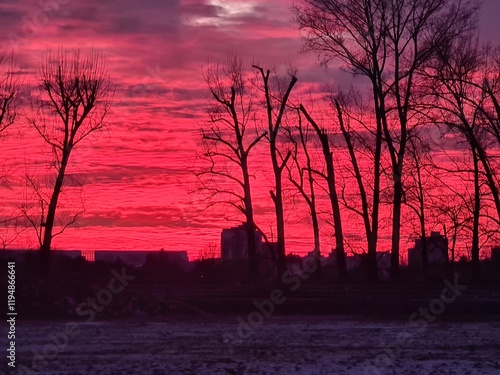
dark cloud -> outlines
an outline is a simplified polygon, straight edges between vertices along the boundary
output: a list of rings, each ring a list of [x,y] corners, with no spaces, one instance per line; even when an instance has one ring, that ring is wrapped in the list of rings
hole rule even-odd
[[[222,7],[210,4],[205,1],[190,1],[182,4],[180,9],[182,14],[187,16],[210,17],[217,17],[222,11]]]
[[[480,29],[482,36],[483,40],[491,41],[498,45],[500,42],[500,25],[499,21],[500,17],[500,1],[496,0],[483,0],[483,2],[480,14]]]

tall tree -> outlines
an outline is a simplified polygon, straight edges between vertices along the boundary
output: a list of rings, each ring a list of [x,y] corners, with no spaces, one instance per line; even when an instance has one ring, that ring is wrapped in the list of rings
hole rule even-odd
[[[251,177],[249,162],[250,151],[267,135],[267,131],[260,131],[255,124],[254,94],[245,74],[242,58],[231,54],[224,65],[217,64],[207,68],[205,76],[213,101],[209,114],[207,127],[202,129],[202,136],[204,143],[204,150],[200,156],[205,162],[203,167],[196,172],[201,184],[201,189],[208,193],[209,204],[215,204],[214,199],[218,199],[218,203],[228,204],[234,207],[244,215],[246,229],[249,266],[250,276],[255,279],[258,273],[257,247],[256,240],[256,227],[252,202]],[[222,185],[212,179],[222,181]]]
[[[105,121],[110,109],[110,100],[113,90],[102,55],[94,51],[88,54],[81,53],[79,50],[71,51],[61,49],[56,52],[49,52],[42,62],[40,72],[40,81],[37,100],[38,105],[29,121],[45,144],[49,146],[53,155],[53,165],[56,171],[56,176],[46,211],[42,215],[40,226],[41,240],[40,252],[42,263],[42,272],[47,275],[49,271],[50,250],[54,233],[54,226],[60,195],[63,188],[70,159],[74,148],[96,131],[100,130],[106,125]]]
[[[500,181],[498,177],[499,165],[496,159],[497,150],[500,143],[499,131],[500,117],[500,109],[497,98],[499,93],[500,67],[490,47],[483,47],[479,44],[477,35],[471,32],[458,39],[445,44],[439,49],[433,62],[425,71],[425,76],[430,89],[429,94],[433,100],[437,112],[434,121],[446,124],[449,130],[463,139],[468,146],[473,160],[473,177],[474,195],[473,204],[470,210],[473,219],[471,252],[473,275],[475,279],[479,279],[480,275],[479,259],[480,247],[480,216],[487,201],[483,197],[481,188],[484,179],[490,191],[490,197],[496,210],[497,229],[500,225]]]
[[[463,236],[462,242],[469,247],[473,278],[478,281],[480,274],[480,262],[481,238],[489,235],[484,230],[482,212],[484,208],[484,180],[479,161],[477,150],[473,147],[458,155],[448,152],[444,146],[440,152],[436,151],[441,161],[440,165],[434,162],[432,167],[435,172],[434,180],[435,186],[441,186],[445,190],[452,193],[450,199],[448,194],[441,193],[442,196],[447,198],[441,198],[439,205],[443,207],[435,207],[440,221],[449,223],[452,231],[452,256],[451,271],[454,266],[454,251],[457,233],[461,230],[468,235]],[[459,147],[468,142],[459,134],[455,139],[455,148]],[[445,220],[441,220],[444,215]]]
[[[460,134],[466,140],[470,149],[474,149],[484,172],[496,208],[498,220],[500,224],[500,199],[499,182],[495,169],[494,156],[491,152],[492,146],[499,145],[496,141],[496,130],[498,125],[495,120],[495,95],[490,82],[494,77],[486,72],[487,51],[479,46],[476,37],[471,33],[454,42],[443,45],[433,62],[425,71],[430,96],[433,100],[433,107],[435,111],[434,121],[446,124],[450,131]],[[500,74],[500,68],[496,74]]]
[[[310,130],[309,126],[303,124],[303,119],[300,110],[297,108],[297,119],[298,123],[295,128],[287,128],[289,140],[293,146],[292,155],[293,165],[287,165],[288,175],[290,181],[301,195],[308,207],[312,225],[314,244],[314,257],[318,263],[317,274],[321,276],[321,267],[320,230],[317,206],[315,186],[316,182],[314,176],[313,159],[310,148],[314,147],[314,142],[311,141]]]
[[[262,81],[263,100],[266,114],[266,121],[268,132],[267,138],[269,142],[270,154],[275,183],[274,188],[270,193],[275,207],[277,231],[277,251],[278,271],[280,276],[286,267],[285,234],[285,225],[283,199],[283,171],[288,161],[291,156],[291,152],[287,152],[285,156],[280,152],[279,145],[279,135],[291,93],[297,81],[296,73],[292,71],[287,78],[287,83],[283,87],[278,76],[275,77],[278,86],[276,92],[274,92],[271,80],[271,71],[255,65],[252,66],[258,71]]]
[[[370,82],[376,122],[377,147],[380,148],[382,136],[387,146],[392,168],[393,191],[392,214],[391,275],[397,279],[399,270],[399,251],[403,187],[402,182],[405,154],[415,106],[415,82],[418,78],[419,69],[429,61],[441,45],[450,41],[470,28],[470,19],[476,9],[467,5],[464,1],[441,0],[302,0],[302,5],[295,8],[296,19],[301,30],[305,31],[305,49],[316,53],[325,64],[335,60],[340,60],[346,68],[355,74],[365,76]],[[378,153],[374,162],[379,163],[380,153]]]
[[[363,117],[364,110],[362,104],[356,103],[358,99],[356,94],[348,95],[330,93],[328,100],[334,115],[338,120],[338,124],[347,150],[350,163],[349,169],[350,173],[355,180],[359,195],[355,197],[356,202],[348,202],[343,188],[341,196],[345,207],[362,218],[367,242],[367,276],[369,280],[374,280],[378,277],[376,249],[378,240],[381,179],[381,141],[379,128],[374,133]],[[363,166],[369,160],[374,160],[373,176],[362,172]],[[368,153],[368,160],[362,158],[362,153]],[[357,110],[361,111],[361,115],[356,115]]]
[[[335,253],[338,271],[341,278],[346,278],[347,272],[346,258],[344,244],[344,234],[342,226],[342,221],[339,200],[337,190],[336,172],[334,164],[333,153],[331,149],[330,142],[326,129],[322,129],[311,116],[304,106],[300,104],[300,110],[304,115],[315,131],[320,142],[325,162],[326,169],[326,173],[320,173],[327,183],[328,187],[328,196],[331,206],[334,227],[335,245]]]
[[[458,245],[461,239],[466,237],[465,232],[471,221],[470,213],[467,207],[467,197],[446,185],[441,189],[440,193],[432,197],[431,212],[435,221],[435,225],[439,230],[443,229],[444,236],[450,241],[449,246],[449,275],[452,280],[455,275],[455,264],[458,257]],[[467,236],[470,235],[468,231]]]
[[[432,164],[432,150],[428,140],[424,138],[424,132],[433,131],[428,126],[422,127],[415,131],[408,141],[408,161],[407,166],[408,172],[405,181],[404,197],[403,198],[404,203],[416,217],[418,221],[418,234],[421,240],[422,260],[424,275],[427,277],[429,273],[429,262],[427,236],[427,229],[429,225],[428,214],[429,207],[428,200],[431,193],[432,185],[436,183],[434,182],[430,171]]]

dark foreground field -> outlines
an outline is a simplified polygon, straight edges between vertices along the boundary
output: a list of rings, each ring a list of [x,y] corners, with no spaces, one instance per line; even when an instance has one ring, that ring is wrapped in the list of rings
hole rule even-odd
[[[335,316],[303,316],[266,318],[254,327],[243,328],[237,316],[215,317],[211,316],[174,317],[152,320],[146,319],[84,322],[75,320],[75,326],[68,326],[65,321],[49,322],[18,321],[17,357],[19,373],[60,375],[97,374],[103,375],[134,374],[330,374],[437,374],[476,374],[489,375],[500,374],[500,344],[497,334],[500,328],[500,323],[445,323],[437,321],[427,324],[417,325],[402,321],[375,322],[367,320],[353,320]],[[63,332],[72,332],[69,336]]]
[[[138,272],[114,265],[94,272],[76,272],[70,267],[60,267],[60,274],[48,279],[37,279],[26,268],[20,267],[16,287],[16,368],[14,374],[46,375],[197,374],[352,374],[356,375],[467,374],[500,375],[500,287],[496,284],[475,284],[441,279],[432,283],[320,284],[295,276],[280,283],[253,285],[229,282],[218,284],[175,283],[168,280],[153,283]],[[9,373],[5,353],[0,360],[0,373]],[[0,327],[1,343],[7,336],[7,324]],[[5,303],[0,311],[6,317]],[[8,290],[4,279],[1,289]]]

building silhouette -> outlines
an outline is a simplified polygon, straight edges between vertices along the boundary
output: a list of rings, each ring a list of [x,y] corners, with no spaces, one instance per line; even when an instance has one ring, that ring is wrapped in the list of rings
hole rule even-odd
[[[166,259],[184,268],[188,266],[189,262],[187,251],[169,251],[131,250],[129,251],[125,250],[121,251],[115,250],[52,250],[50,254],[54,257],[60,256],[75,259],[82,256],[87,262],[104,262],[111,263],[120,261],[130,266],[136,267],[140,267],[144,265],[148,257],[162,259]],[[0,253],[0,259],[12,259],[18,261],[23,261],[27,255],[39,254],[39,250],[2,250]]]
[[[447,264],[448,260],[448,239],[439,232],[431,232],[430,236],[426,237],[427,256],[429,265],[434,264]],[[408,250],[408,266],[415,267],[423,267],[423,260],[422,256],[423,250],[423,241],[421,237],[415,240],[415,246]]]
[[[491,261],[495,263],[500,264],[500,246],[494,246],[496,247],[492,247],[491,252]]]
[[[248,260],[248,250],[247,231],[246,224],[244,223],[240,225],[232,228],[223,229],[221,233],[221,257],[223,261],[244,261]],[[262,234],[256,230],[255,233],[256,250],[257,254],[262,254],[264,249],[262,241]]]

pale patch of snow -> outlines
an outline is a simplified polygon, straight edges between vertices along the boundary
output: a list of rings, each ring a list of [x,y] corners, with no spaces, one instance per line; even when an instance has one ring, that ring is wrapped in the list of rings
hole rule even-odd
[[[339,320],[333,317],[279,317],[267,319],[262,326],[253,330],[253,334],[241,343],[233,343],[233,353],[229,349],[229,343],[224,338],[225,334],[235,335],[239,324],[234,317],[167,318],[163,321],[120,321],[85,323],[77,323],[82,332],[71,338],[66,347],[41,370],[34,374],[55,375],[96,374],[104,375],[121,374],[201,374],[205,375],[218,374],[337,374],[382,374],[406,375],[437,374],[471,374],[500,375],[499,341],[495,334],[500,329],[500,323],[430,323],[424,333],[414,333],[411,342],[401,346],[401,352],[385,366],[375,366],[372,373],[367,370],[388,344],[393,343],[399,333],[405,331],[412,334],[412,326],[401,322],[376,322]],[[18,326],[17,349],[18,363],[30,363],[34,351],[40,353],[49,342],[48,334],[63,328],[65,323],[20,322]]]

